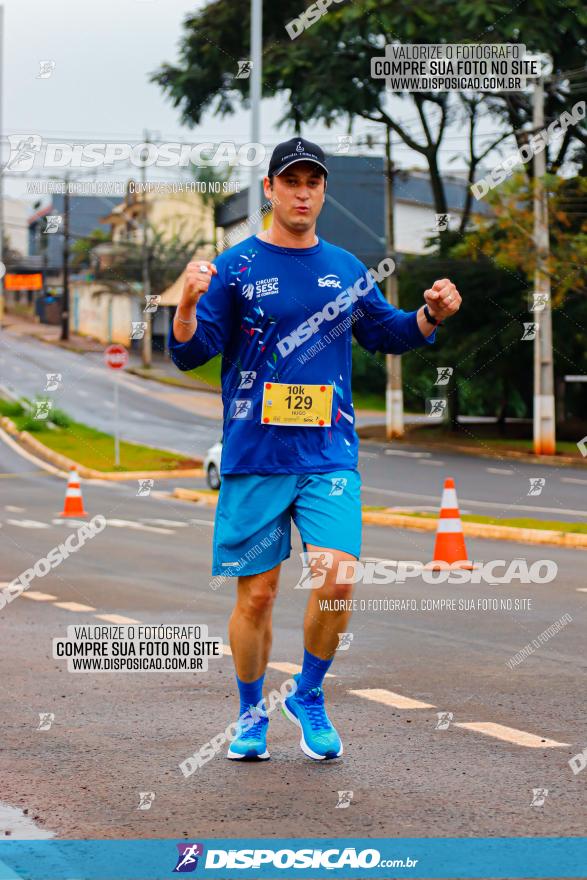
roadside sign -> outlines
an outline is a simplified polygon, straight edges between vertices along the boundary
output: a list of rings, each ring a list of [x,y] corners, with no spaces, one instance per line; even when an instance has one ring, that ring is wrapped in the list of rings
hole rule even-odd
[[[105,349],[104,354],[104,359],[107,366],[114,370],[119,370],[127,366],[129,359],[128,351],[123,345],[117,344],[112,344]],[[115,465],[120,466],[120,433],[119,410],[119,380],[114,377],[114,420],[115,432],[114,436],[115,444]]]
[[[24,274],[6,273],[4,280],[4,285],[6,290],[16,291],[19,290],[41,290],[43,286],[43,278],[42,273],[34,273]]]
[[[113,369],[120,369],[127,366],[129,359],[128,352],[124,346],[119,344],[114,344],[106,347],[104,354],[104,359],[107,366]]]

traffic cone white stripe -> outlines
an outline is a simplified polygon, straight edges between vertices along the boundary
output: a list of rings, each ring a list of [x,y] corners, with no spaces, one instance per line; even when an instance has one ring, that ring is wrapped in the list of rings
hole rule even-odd
[[[447,518],[445,519],[439,519],[438,523],[437,532],[448,533],[457,533],[462,531],[462,523],[460,518]]]
[[[458,505],[456,493],[456,490],[452,488],[447,488],[443,490],[441,502],[441,508],[446,509],[444,508],[458,509]]]
[[[67,490],[67,496],[70,497],[82,497],[81,488],[78,487],[76,488],[70,485]]]

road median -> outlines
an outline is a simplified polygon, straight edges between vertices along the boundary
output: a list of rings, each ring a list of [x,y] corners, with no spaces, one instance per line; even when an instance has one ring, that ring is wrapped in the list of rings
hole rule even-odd
[[[103,471],[86,465],[79,461],[51,448],[27,431],[19,429],[9,416],[0,416],[0,427],[25,450],[62,471],[67,472],[70,468],[75,467],[80,477],[87,479],[97,479],[116,482],[143,479],[160,479],[192,477],[203,477],[204,473],[201,467],[160,469],[147,469],[128,471]],[[201,460],[192,459],[201,464]]]

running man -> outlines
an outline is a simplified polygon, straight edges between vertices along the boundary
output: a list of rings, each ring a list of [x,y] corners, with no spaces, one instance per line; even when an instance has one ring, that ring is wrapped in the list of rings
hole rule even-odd
[[[304,623],[303,671],[295,677],[298,689],[284,701],[284,714],[301,729],[301,749],[313,760],[333,759],[342,755],[344,745],[326,713],[322,685],[350,616],[346,603],[323,603],[342,610],[321,609],[319,599],[350,599],[353,586],[337,576],[339,562],[361,557],[361,513],[358,447],[351,392],[352,336],[369,352],[400,354],[435,342],[437,326],[460,308],[461,296],[449,279],[438,280],[423,294],[425,305],[409,313],[389,305],[366,268],[353,254],[318,237],[314,229],[324,203],[328,171],[322,148],[302,138],[294,138],[275,147],[264,182],[264,194],[273,206],[272,227],[222,252],[213,262],[189,262],[182,295],[169,336],[170,353],[179,370],[191,370],[222,352],[223,440],[221,483],[214,529],[212,575],[238,576],[236,603],[228,626],[240,700],[239,728],[227,754],[230,759],[268,759],[267,726],[262,689],[272,641],[272,613],[282,561],[290,556],[292,518],[301,536],[307,566],[323,585],[310,591]],[[392,260],[383,260],[378,280],[393,269]]]

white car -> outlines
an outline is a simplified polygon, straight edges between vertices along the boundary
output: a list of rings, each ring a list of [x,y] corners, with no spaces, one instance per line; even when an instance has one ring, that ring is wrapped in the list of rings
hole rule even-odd
[[[219,490],[221,481],[220,472],[220,466],[222,450],[222,440],[220,440],[207,451],[203,464],[203,468],[205,472],[207,484],[212,489]]]

